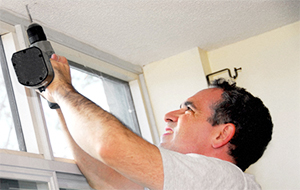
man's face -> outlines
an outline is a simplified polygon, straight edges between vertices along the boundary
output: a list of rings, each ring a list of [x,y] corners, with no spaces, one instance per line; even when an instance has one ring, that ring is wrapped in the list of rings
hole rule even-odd
[[[214,88],[206,89],[199,92],[193,96],[187,99],[180,107],[180,109],[170,112],[165,115],[165,120],[167,124],[165,132],[162,136],[160,146],[167,149],[179,152],[184,154],[189,153],[196,153],[205,155],[208,154],[211,149],[211,143],[215,128],[208,122],[208,118],[212,116],[213,112],[212,105],[221,99],[222,89]]]

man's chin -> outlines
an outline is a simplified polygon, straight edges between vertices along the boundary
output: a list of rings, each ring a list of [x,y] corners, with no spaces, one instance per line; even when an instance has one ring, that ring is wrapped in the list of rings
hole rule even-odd
[[[161,143],[157,146],[159,147],[170,150],[172,150],[172,146],[168,143],[160,142]]]
[[[158,146],[158,147],[165,148],[166,144],[165,143],[161,141]]]

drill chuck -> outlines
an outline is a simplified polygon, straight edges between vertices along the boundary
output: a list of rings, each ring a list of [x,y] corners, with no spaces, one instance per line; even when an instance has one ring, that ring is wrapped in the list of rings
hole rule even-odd
[[[42,27],[39,25],[35,23],[34,23],[30,25],[27,30],[27,33],[30,44],[32,44],[39,41],[46,41],[47,39]]]

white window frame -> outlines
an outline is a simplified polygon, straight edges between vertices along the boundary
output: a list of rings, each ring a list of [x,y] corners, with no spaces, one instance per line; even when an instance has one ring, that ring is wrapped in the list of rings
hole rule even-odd
[[[28,22],[0,9],[0,14],[4,16],[0,20],[0,31],[12,82],[13,89],[19,114],[26,146],[28,152],[24,152],[0,149],[0,178],[6,178],[20,180],[40,181],[47,182],[50,189],[66,188],[85,189],[89,188],[85,179],[73,160],[58,158],[54,158],[51,146],[42,108],[40,97],[34,90],[23,87],[18,82],[10,60],[13,53],[24,48],[28,47],[28,43],[24,25],[29,26]],[[77,63],[128,82],[130,87],[142,136],[145,140],[157,145],[159,141],[158,133],[152,111],[150,102],[141,68],[104,53],[90,46],[57,32],[44,28],[48,38],[57,54],[62,55]]]

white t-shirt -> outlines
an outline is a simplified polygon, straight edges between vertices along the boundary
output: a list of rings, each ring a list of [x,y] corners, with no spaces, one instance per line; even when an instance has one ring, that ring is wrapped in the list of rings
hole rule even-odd
[[[216,190],[252,190],[261,189],[259,185],[255,182],[254,176],[245,173],[235,165],[229,162],[218,159],[197,154],[183,154],[165,149],[160,147],[160,151],[162,156],[164,172],[164,190]]]

